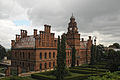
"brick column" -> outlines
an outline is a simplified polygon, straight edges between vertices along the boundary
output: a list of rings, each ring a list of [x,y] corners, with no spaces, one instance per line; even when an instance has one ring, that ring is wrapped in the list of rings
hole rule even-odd
[[[10,66],[8,66],[5,72],[5,76],[10,76]]]
[[[36,64],[34,67],[34,71],[38,71],[37,68]]]
[[[19,75],[22,71],[21,67],[19,66],[17,66],[17,75]]]
[[[27,67],[27,72],[30,72],[30,67]]]

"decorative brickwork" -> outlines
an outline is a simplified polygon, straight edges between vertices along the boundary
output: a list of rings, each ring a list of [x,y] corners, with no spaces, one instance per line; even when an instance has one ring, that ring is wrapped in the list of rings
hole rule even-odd
[[[49,70],[54,69],[57,64],[56,60],[57,56],[57,38],[55,38],[55,33],[51,33],[51,26],[49,25],[44,25],[44,31],[39,31],[39,35],[36,29],[34,29],[34,31],[33,35],[27,35],[27,31],[25,30],[21,30],[21,35],[16,35],[16,40],[12,40],[11,42],[12,56],[11,64],[12,63],[11,67],[17,67],[18,71],[18,74],[22,73],[22,72],[37,71]],[[66,63],[69,68],[71,65],[72,59],[72,52],[71,54],[72,47],[75,47],[76,51],[76,65],[80,65],[82,64],[89,63],[90,61],[90,48],[92,44],[92,41],[90,35],[88,41],[84,41],[84,39],[83,38],[81,42],[80,39],[80,34],[78,33],[77,22],[76,24],[75,19],[73,15],[70,19],[70,23],[68,25],[68,31],[69,32],[62,34],[66,36]]]

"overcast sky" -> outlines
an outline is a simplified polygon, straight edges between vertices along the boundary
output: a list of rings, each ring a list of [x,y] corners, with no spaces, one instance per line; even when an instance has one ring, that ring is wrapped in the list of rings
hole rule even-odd
[[[68,26],[69,20],[72,14],[73,13],[77,23],[78,24],[79,32],[81,35],[81,37],[85,37],[87,40],[87,38],[89,35],[98,37],[97,38],[97,43],[106,45],[106,46],[115,42],[116,42],[120,43],[120,0],[0,0],[0,45],[1,43],[4,47],[9,48],[11,47],[11,40],[14,39],[15,39],[15,34],[20,34],[20,29],[26,29],[28,32],[28,34],[33,34],[33,29],[43,30],[43,26],[44,24],[48,24],[52,26],[52,32],[55,32],[56,37],[58,36],[56,35],[60,35],[64,32],[67,32],[67,28]]]

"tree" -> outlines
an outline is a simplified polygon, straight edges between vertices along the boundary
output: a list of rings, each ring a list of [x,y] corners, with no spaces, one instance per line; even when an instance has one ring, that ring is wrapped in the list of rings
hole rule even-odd
[[[11,56],[12,52],[9,48],[6,52],[6,55],[8,59],[11,59]]]
[[[4,57],[5,55],[6,57],[6,52],[5,48],[1,45],[0,46],[0,59],[1,61]]]
[[[91,57],[90,64],[94,64],[96,59],[95,58],[95,45],[92,44],[91,49]]]
[[[108,63],[107,61],[106,68],[107,66],[109,70],[112,72],[119,70],[120,62],[120,51],[115,51],[111,49],[108,51]],[[110,66],[108,66],[108,65],[109,65]]]
[[[104,52],[104,46],[100,44],[99,45],[95,46],[97,45],[92,45],[91,48],[91,60],[90,64],[95,64],[96,62],[100,62],[102,59],[104,55],[103,50]]]
[[[72,62],[71,66],[74,67],[75,67],[76,55],[75,57],[76,50],[74,46],[72,49]]]
[[[109,46],[109,47],[114,48],[120,48],[120,45],[118,43],[114,43],[114,44]]]
[[[58,35],[58,39],[57,50],[57,62],[56,75],[56,79],[59,80],[64,80],[64,77],[67,72],[68,72],[66,68],[66,49],[65,40],[65,36],[62,36],[61,43],[60,42],[60,38]]]
[[[63,77],[61,73],[62,72],[61,61],[62,57],[60,51],[60,36],[58,36],[57,51],[57,61],[56,74],[56,79],[58,80],[62,80]]]
[[[97,44],[96,51],[96,61],[99,62],[102,60],[104,53],[103,54],[104,48],[104,46],[100,44],[98,46]]]
[[[118,43],[114,43],[113,46],[116,48],[120,48],[120,45]]]

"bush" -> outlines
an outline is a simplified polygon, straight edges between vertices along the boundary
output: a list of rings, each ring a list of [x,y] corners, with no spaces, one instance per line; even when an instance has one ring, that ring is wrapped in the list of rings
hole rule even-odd
[[[44,75],[44,73],[42,74],[43,73],[38,73],[36,74],[32,74],[31,77],[39,80],[56,80],[56,77],[52,75]],[[84,77],[85,79],[85,75],[81,74],[74,73],[70,73],[72,74],[64,77],[66,78],[63,79],[68,80],[79,79]]]
[[[49,76],[51,75],[48,76],[41,73],[40,74],[38,73],[36,74],[32,74],[31,77],[36,79],[45,80],[55,80],[56,79],[55,76]]]
[[[88,78],[88,80],[120,80],[120,75],[119,74],[120,72],[116,72],[112,73],[111,72],[107,72],[106,75],[102,76],[103,77],[99,76],[93,76]]]
[[[69,71],[74,73],[78,73],[82,74],[80,73],[84,74],[88,74],[95,73],[95,71],[82,70],[75,69],[71,69]]]
[[[35,80],[29,77],[22,77],[16,76],[13,76],[9,77],[0,79],[1,80]]]

